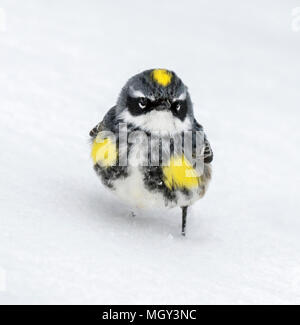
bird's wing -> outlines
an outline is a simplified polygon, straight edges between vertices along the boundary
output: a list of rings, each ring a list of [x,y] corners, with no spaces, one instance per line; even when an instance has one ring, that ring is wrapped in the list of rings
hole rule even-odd
[[[115,131],[117,127],[116,118],[116,107],[112,107],[107,113],[104,117],[102,121],[99,123],[90,131],[90,135],[92,139],[92,147],[91,156],[93,160],[96,171],[101,165],[104,168],[110,167],[115,165],[117,161],[118,157],[118,152],[116,140],[115,135]]]
[[[97,124],[90,132],[89,135],[94,139],[95,139],[100,131],[108,130],[112,131],[114,129],[116,114],[116,106],[114,106],[107,112],[102,121]]]
[[[210,144],[205,133],[204,134],[204,163],[211,163],[213,160],[213,152],[211,148]],[[199,124],[195,118],[194,120],[193,127],[193,131],[202,131],[203,133],[203,129],[202,125]],[[196,141],[193,141],[193,146],[196,146]]]

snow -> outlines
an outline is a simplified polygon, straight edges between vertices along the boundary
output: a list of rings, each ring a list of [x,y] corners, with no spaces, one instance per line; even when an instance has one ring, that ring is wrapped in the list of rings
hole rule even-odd
[[[299,123],[300,33],[292,29],[292,10],[300,4],[296,1],[191,1],[164,0],[158,1],[37,1],[3,0],[0,5],[5,14],[6,26],[0,32],[0,139],[1,145],[0,166],[0,303],[91,304],[300,304],[300,246],[299,151],[300,140]],[[128,78],[139,71],[155,67],[174,69],[189,87],[198,121],[204,125],[215,154],[213,179],[206,197],[194,205],[188,218],[186,239],[180,236],[180,209],[139,212],[136,217],[130,216],[130,208],[122,204],[103,187],[94,173],[89,153],[88,132],[115,102],[121,88]]]

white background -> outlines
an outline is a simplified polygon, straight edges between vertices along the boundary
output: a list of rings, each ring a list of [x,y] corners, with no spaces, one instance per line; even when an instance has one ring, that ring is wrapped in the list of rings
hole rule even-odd
[[[0,292],[0,303],[73,303],[224,304],[300,303],[300,222],[299,173],[300,33],[292,30],[292,9],[300,6],[300,1],[233,1],[191,1],[108,1],[35,1],[7,0],[0,2],[6,17],[6,30],[0,33],[0,265],[6,276],[6,292]],[[181,215],[179,209],[141,212],[135,219],[129,216],[130,209],[121,203],[101,185],[92,168],[88,134],[115,102],[121,88],[129,77],[143,70],[157,67],[174,70],[189,87],[198,121],[203,124],[215,153],[213,180],[206,197],[193,206],[188,219],[188,234],[185,239],[180,236]]]

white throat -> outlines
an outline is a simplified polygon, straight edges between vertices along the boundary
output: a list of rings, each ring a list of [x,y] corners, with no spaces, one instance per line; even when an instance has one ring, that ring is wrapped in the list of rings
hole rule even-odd
[[[134,116],[129,113],[127,109],[121,113],[120,116],[123,119],[125,123],[130,123],[137,127],[138,127],[147,132],[153,132],[158,133],[163,135],[166,134],[173,134],[186,131],[191,130],[191,122],[188,116],[182,121],[174,116],[170,111],[161,111],[153,110],[149,113],[137,116]]]

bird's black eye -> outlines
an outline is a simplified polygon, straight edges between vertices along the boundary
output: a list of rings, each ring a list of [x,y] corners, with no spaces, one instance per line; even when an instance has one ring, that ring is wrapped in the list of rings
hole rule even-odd
[[[126,105],[131,115],[136,116],[140,115],[145,114],[151,109],[151,102],[148,98],[144,97],[134,97],[128,96],[127,99]]]
[[[138,102],[138,104],[141,109],[145,109],[147,106],[147,99],[145,98],[140,98]]]
[[[172,103],[172,107],[171,108],[173,115],[182,120],[184,120],[186,116],[187,112],[187,102],[185,101],[179,100]]]

